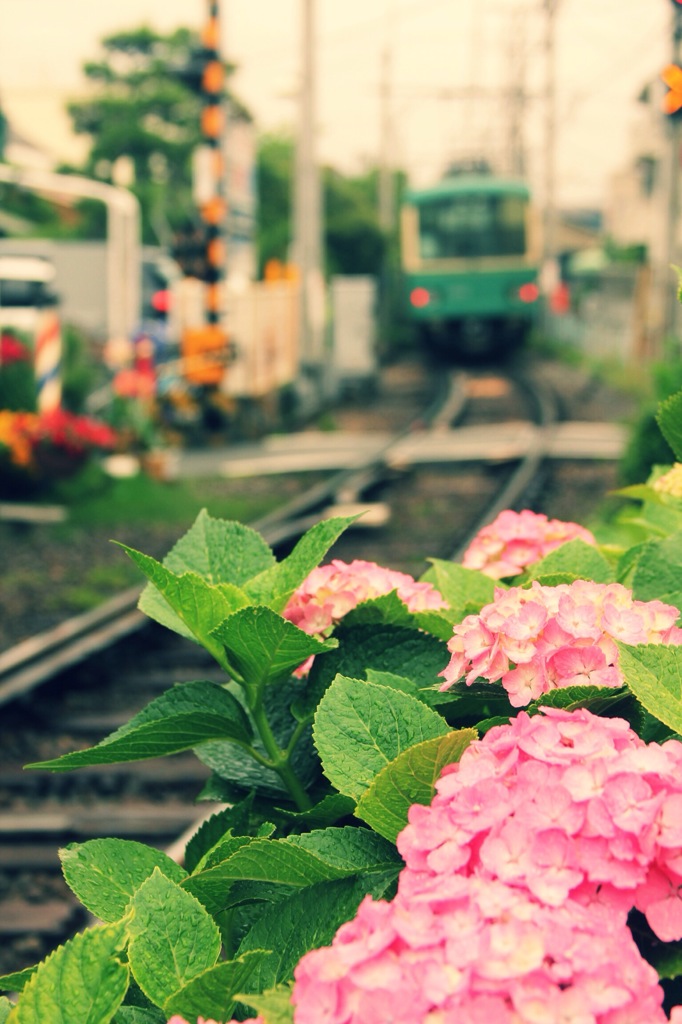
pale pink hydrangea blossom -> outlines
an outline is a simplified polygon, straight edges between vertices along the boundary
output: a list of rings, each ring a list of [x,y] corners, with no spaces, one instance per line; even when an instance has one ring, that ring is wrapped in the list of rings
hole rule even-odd
[[[599,718],[588,713],[548,709],[534,718],[522,712],[511,724],[493,729],[466,750],[459,764],[446,767],[431,806],[414,805],[397,844],[406,864],[400,876],[397,897],[390,903],[365,897],[354,920],[340,928],[331,946],[306,953],[295,970],[295,1024],[448,1024],[635,1024],[666,1023],[656,971],[640,956],[627,925],[627,913],[634,904],[645,913],[655,933],[666,942],[682,936],[682,899],[672,894],[682,882],[677,817],[682,789],[682,742],[646,745],[623,720]],[[675,1009],[671,1021],[682,1024],[682,1008]]]
[[[574,685],[620,686],[624,682],[618,663],[616,640],[629,644],[682,644],[682,630],[675,625],[680,611],[659,601],[638,602],[627,588],[617,583],[601,584],[584,580],[577,581],[549,588],[534,581],[529,588],[496,589],[493,602],[455,626],[448,647],[452,657],[442,674],[445,681],[440,688],[445,690],[464,677],[468,686],[478,678],[492,682],[501,681],[513,706],[522,707],[552,689]]]
[[[575,539],[580,539],[595,546],[596,541],[592,533],[578,524],[549,518],[543,514],[525,510],[519,512],[504,510],[494,520],[480,530],[471,542],[463,555],[462,564],[465,568],[478,570],[496,579],[518,575],[527,566],[543,558],[550,552],[566,542]]]
[[[349,563],[334,559],[331,563],[314,569],[290,598],[282,615],[306,633],[323,637],[328,636],[336,623],[361,602],[396,591],[398,596],[411,612],[448,607],[440,594],[430,583],[416,581],[408,574],[382,567],[377,564],[362,560],[355,560]],[[308,671],[313,659],[309,658],[294,674],[301,675]]]
[[[410,611],[445,608],[446,604],[441,596],[430,583],[416,581],[408,574],[385,568],[367,561],[355,560],[349,563],[336,559],[329,564],[315,568],[291,597],[283,613],[284,617],[309,634],[327,634],[340,619],[361,602],[387,594],[395,590]]]

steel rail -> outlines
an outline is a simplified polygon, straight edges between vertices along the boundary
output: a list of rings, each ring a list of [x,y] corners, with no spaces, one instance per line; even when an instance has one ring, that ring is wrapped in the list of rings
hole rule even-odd
[[[24,696],[58,673],[147,625],[150,621],[137,607],[144,586],[136,586],[120,593],[95,608],[71,618],[48,630],[29,638],[0,654],[0,707]],[[354,467],[333,473],[325,480],[251,524],[274,549],[300,536],[320,518],[319,511],[343,489],[347,497],[350,488],[356,495],[378,481],[386,471],[386,458],[395,445],[418,425],[422,428],[444,415],[452,416],[459,413],[465,400],[462,375],[454,374],[438,377],[438,394],[420,417],[395,433],[388,442],[368,458],[360,459]]]

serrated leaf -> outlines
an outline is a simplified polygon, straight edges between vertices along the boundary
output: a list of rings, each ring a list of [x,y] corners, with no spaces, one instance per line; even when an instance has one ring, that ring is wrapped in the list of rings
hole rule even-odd
[[[398,873],[397,867],[383,876],[363,876],[316,884],[265,910],[242,941],[238,950],[240,956],[250,949],[261,949],[267,942],[274,951],[261,964],[254,979],[254,989],[262,991],[291,979],[295,965],[308,950],[330,944],[339,927],[354,916],[363,897],[369,893],[376,899],[382,899],[393,886]]]
[[[557,574],[567,574],[571,577],[590,580],[601,583],[614,582],[614,573],[612,567],[596,547],[579,538],[575,538],[559,546],[527,569],[528,579],[537,579]]]
[[[211,630],[235,611],[250,604],[250,600],[243,590],[230,583],[212,584],[194,572],[174,573],[165,565],[151,557],[124,545],[120,545],[146,576],[153,589],[145,588],[138,603],[140,610],[163,625],[202,645],[229,671],[230,666],[225,664],[221,649],[210,636]]]
[[[492,602],[496,586],[505,588],[505,585],[476,570],[467,569],[456,563],[430,557],[431,567],[421,576],[420,581],[431,583],[448,604],[455,615],[455,621],[460,621],[467,614],[476,613],[484,606]]]
[[[678,392],[661,402],[658,407],[656,419],[660,429],[665,439],[674,453],[677,460],[682,462],[682,390]]]
[[[413,697],[385,686],[339,676],[331,685],[320,703],[314,721],[313,738],[321,758],[324,774],[341,793],[358,800],[377,774],[403,751],[424,740],[445,735],[449,730],[444,718]]]
[[[395,590],[389,593],[360,602],[344,616],[344,626],[354,626],[380,623],[404,626],[408,628],[413,628],[413,616]]]
[[[531,715],[543,707],[552,707],[572,711],[581,708],[586,708],[596,715],[601,715],[626,701],[629,695],[627,689],[623,687],[616,688],[610,687],[583,685],[575,685],[566,687],[560,687],[549,691],[530,703],[525,710]]]
[[[135,841],[111,838],[89,840],[84,843],[74,843],[59,851],[63,874],[68,885],[81,902],[91,913],[104,922],[114,922],[122,917],[135,891],[157,866],[171,881],[180,882],[188,873],[163,852]]]
[[[649,542],[644,548],[631,575],[631,584],[634,597],[638,600],[659,600],[682,609],[682,531],[678,531],[665,538]]]
[[[117,1011],[113,1019],[113,1024],[166,1024],[167,1017],[160,1009],[136,1006],[132,1005],[121,1005]]]
[[[355,814],[382,836],[393,842],[407,823],[409,807],[415,804],[429,804],[435,792],[435,784],[445,765],[458,761],[468,745],[478,737],[475,729],[467,729],[447,733],[441,736],[418,743],[403,752],[378,773],[358,802]]]
[[[321,881],[333,880],[354,875],[361,871],[368,873],[383,872],[398,860],[395,849],[374,833],[352,827],[324,829],[276,840],[256,839],[246,842],[223,861],[196,873],[183,882],[183,888],[197,897],[212,914],[220,913],[234,903],[231,888],[237,883],[255,883],[249,890],[252,898],[256,898],[259,885],[285,887],[285,892],[303,888]],[[239,889],[239,902],[244,900],[244,886]]]
[[[437,706],[440,712],[451,727],[478,726],[479,721],[492,717],[501,717],[506,718],[518,714],[518,709],[512,708],[508,695],[501,683],[475,682],[469,685],[463,682],[458,682],[445,691],[437,692],[438,701]]]
[[[617,643],[619,654],[619,665],[627,685],[648,712],[678,733],[682,732],[682,647],[675,645],[641,645],[633,646]]]
[[[129,906],[130,916],[128,927],[131,938],[128,951],[130,966],[137,983],[148,998],[162,1007],[171,996],[216,963],[220,951],[221,939],[216,924],[200,903],[180,886],[171,881],[157,869],[137,890]]]
[[[227,1021],[232,1019],[236,1002],[236,992],[247,991],[251,981],[262,960],[269,955],[270,951],[252,950],[233,960],[218,963],[193,979],[181,989],[172,995],[164,1004],[164,1010],[167,1016],[178,1015],[189,1021],[195,1020],[198,1016],[216,1021]]]
[[[0,999],[0,1024],[5,1024],[14,1005],[7,997],[1,996]]]
[[[225,739],[245,743],[250,742],[253,734],[250,722],[244,710],[235,697],[224,688],[209,681],[197,681],[176,685],[152,702],[129,721],[94,747],[66,754],[51,760],[29,764],[26,768],[47,768],[58,771],[99,764],[107,764],[154,758],[191,749],[210,740]]]
[[[427,688],[438,684],[440,674],[449,661],[450,655],[444,642],[436,637],[417,630],[391,625],[362,626],[348,627],[341,623],[334,633],[340,645],[337,650],[314,662],[303,693],[292,709],[302,720],[311,716],[329,685],[338,674],[359,679],[366,678],[369,670],[382,671],[410,679],[417,688]]]
[[[446,642],[451,639],[454,625],[458,623],[463,616],[461,612],[448,609],[432,610],[413,612],[414,625],[420,629]],[[477,609],[468,605],[464,614],[468,614]]]
[[[0,992],[20,992],[25,986],[38,968],[39,964],[35,964],[20,971],[7,974],[0,976]]]
[[[309,810],[301,812],[291,811],[281,808],[277,808],[279,814],[283,815],[295,824],[301,824],[313,829],[326,827],[334,824],[341,819],[352,815],[355,808],[355,801],[350,798],[338,793],[333,793],[326,796],[318,803]]]
[[[114,925],[97,926],[80,933],[60,947],[41,963],[23,990],[19,1000],[7,1019],[13,1024],[107,1024],[114,1016],[126,993],[129,977],[128,967],[119,958],[125,944],[125,925],[120,922]],[[68,993],[68,999],[63,998],[63,993]]]
[[[210,816],[191,837],[186,846],[184,856],[184,865],[187,872],[191,873],[206,853],[212,849],[221,838],[227,834],[236,835],[245,835],[249,834],[250,819],[254,801],[252,795],[233,806],[227,807]]]
[[[526,589],[530,588],[532,582],[536,582],[545,587],[556,587],[562,585],[569,585],[579,579],[584,579],[585,577],[574,573],[564,572],[559,572],[555,573],[541,573],[541,575],[524,578],[521,586]]]
[[[189,571],[197,573],[211,583],[231,583],[239,587],[275,563],[275,556],[265,539],[253,528],[237,521],[214,518],[204,509],[199,512],[193,525],[176,543],[164,559],[165,564],[176,573]]]
[[[234,613],[211,632],[211,638],[221,644],[227,652],[229,663],[234,665],[245,685],[250,689],[257,689],[267,684],[274,684],[284,680],[311,655],[318,655],[334,649],[339,645],[335,638],[322,641],[304,632],[269,608],[260,606],[251,606]]]
[[[264,1024],[293,1024],[292,984],[278,986],[256,995],[247,993],[241,995],[242,1002],[247,1003],[258,1015],[262,1019]]]
[[[342,517],[333,517],[319,522],[312,527],[302,536],[286,559],[266,569],[248,583],[245,587],[252,603],[265,605],[278,612],[282,610],[294,591],[320,562],[338,538],[358,517],[357,515]]]

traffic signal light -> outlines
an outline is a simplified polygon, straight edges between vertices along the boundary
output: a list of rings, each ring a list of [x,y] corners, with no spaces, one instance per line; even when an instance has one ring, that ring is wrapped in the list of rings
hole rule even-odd
[[[668,87],[668,91],[664,96],[662,100],[662,110],[670,118],[676,120],[682,119],[682,68],[676,64],[668,64],[661,73],[661,77],[663,81]]]

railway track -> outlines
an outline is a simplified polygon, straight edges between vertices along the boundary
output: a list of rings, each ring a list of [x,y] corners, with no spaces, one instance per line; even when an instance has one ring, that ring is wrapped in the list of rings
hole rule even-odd
[[[120,836],[167,849],[201,816],[195,801],[211,774],[191,753],[155,760],[61,774],[22,771],[22,765],[97,743],[173,683],[199,678],[223,681],[223,675],[204,650],[148,621],[135,607],[140,590],[134,587],[92,612],[73,619],[0,655],[0,751],[0,973],[15,971],[37,960],[84,923],[81,909],[61,879],[57,850],[68,842],[101,836]],[[524,459],[500,460],[491,465],[454,466],[441,463],[402,467],[394,456],[401,443],[417,434],[449,431],[454,423],[497,422],[502,426],[523,416],[546,428],[557,414],[551,391],[519,380],[498,381],[497,394],[480,379],[451,374],[435,399],[367,458],[358,457],[357,462],[286,503],[254,525],[281,557],[307,527],[331,510],[354,503],[391,509],[380,531],[369,526],[345,533],[330,551],[330,557],[365,558],[420,575],[425,555],[456,558],[470,536],[502,508],[519,506],[536,478],[543,458],[541,444]]]

